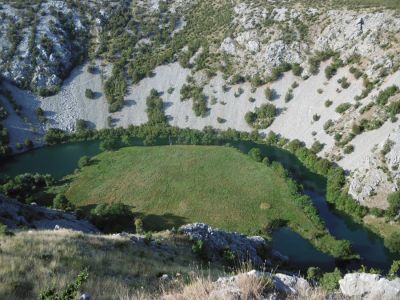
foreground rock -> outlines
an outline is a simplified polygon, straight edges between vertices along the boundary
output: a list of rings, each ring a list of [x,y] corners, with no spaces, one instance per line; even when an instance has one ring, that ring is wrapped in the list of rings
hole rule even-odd
[[[193,241],[204,241],[207,252],[210,254],[212,260],[217,260],[219,255],[228,249],[233,252],[239,261],[250,261],[255,265],[263,265],[266,261],[260,256],[267,249],[267,245],[264,239],[259,236],[248,237],[244,235],[234,232],[227,232],[217,229],[212,228],[206,224],[200,223],[195,223],[182,226],[180,229],[181,232],[189,236]]]
[[[14,200],[9,199],[3,196],[0,196],[0,222],[6,225],[11,229],[15,229],[21,227],[25,227],[44,230],[52,229],[57,230],[62,229],[69,229],[86,233],[96,233],[100,231],[97,228],[86,220],[77,220],[75,216],[71,214],[34,205],[26,205]]]
[[[358,299],[369,300],[391,300],[400,299],[400,277],[393,280],[388,279],[376,274],[358,273],[345,274],[344,278],[339,281],[341,291],[345,296],[354,297]]]

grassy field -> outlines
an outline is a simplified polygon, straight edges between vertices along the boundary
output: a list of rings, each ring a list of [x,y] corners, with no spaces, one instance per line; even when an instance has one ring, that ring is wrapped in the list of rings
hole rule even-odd
[[[135,244],[131,242],[129,237],[94,235],[86,235],[81,233],[64,230],[56,231],[20,232],[13,236],[0,236],[0,299],[37,299],[38,294],[45,289],[50,287],[63,288],[69,283],[73,281],[82,270],[86,269],[89,274],[88,282],[83,285],[82,291],[90,294],[95,299],[136,299],[139,293],[148,291],[153,292],[159,292],[160,275],[167,274],[175,276],[179,272],[183,277],[192,272],[201,273],[198,260],[191,251],[191,243],[187,239],[164,232],[154,236],[154,240],[162,240],[163,245],[169,245],[171,252],[141,244]],[[224,272],[217,264],[213,264],[206,272],[215,278]]]
[[[69,183],[64,187],[67,198],[77,206],[90,208],[99,203],[121,202],[131,206],[133,211],[141,215],[146,230],[159,230],[192,222],[203,222],[226,230],[237,231],[247,234],[263,234],[266,225],[275,219],[285,220],[288,225],[319,248],[329,253],[329,246],[337,242],[327,232],[319,229],[295,203],[294,198],[299,196],[297,190],[289,180],[264,164],[256,162],[249,157],[232,148],[213,146],[159,146],[155,147],[139,147],[123,148],[115,152],[106,152],[94,157],[94,163],[68,178]]]

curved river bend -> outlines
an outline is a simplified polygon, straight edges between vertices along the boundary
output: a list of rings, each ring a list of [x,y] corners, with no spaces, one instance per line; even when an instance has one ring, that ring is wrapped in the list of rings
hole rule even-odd
[[[323,196],[325,192],[326,184],[325,178],[309,171],[295,156],[284,150],[271,146],[245,141],[241,142],[235,141],[230,144],[246,154],[253,147],[259,147],[263,154],[269,157],[269,159],[279,161],[285,168],[289,170],[292,176],[305,187],[307,193],[312,199],[327,227],[331,234],[337,238],[351,241],[354,250],[361,256],[361,260],[357,263],[340,266],[346,268],[355,268],[361,264],[387,271],[390,266],[393,258],[384,247],[382,239],[362,225],[356,223],[346,216],[329,207]],[[84,142],[72,143],[40,148],[14,157],[2,165],[0,171],[1,175],[14,176],[25,172],[33,173],[50,174],[55,178],[59,179],[75,171],[79,158],[85,155],[90,156],[96,155],[100,152],[98,140]],[[324,270],[332,270],[337,264],[333,258],[317,250],[306,240],[296,233],[287,228],[282,228],[273,233],[272,247],[290,258],[291,264],[303,269],[312,266],[317,266]],[[141,141],[136,140],[133,144],[142,145]],[[160,141],[159,144],[167,144],[166,141]]]

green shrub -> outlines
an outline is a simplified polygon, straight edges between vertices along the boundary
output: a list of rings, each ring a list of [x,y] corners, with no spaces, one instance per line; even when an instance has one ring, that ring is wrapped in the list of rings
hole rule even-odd
[[[75,208],[73,204],[67,199],[65,195],[61,194],[57,194],[53,201],[53,208],[65,211],[73,211]]]
[[[354,146],[352,145],[347,145],[344,149],[344,153],[347,154],[349,154],[353,152],[354,150]]]
[[[394,192],[388,195],[387,200],[389,204],[389,207],[386,212],[386,216],[390,218],[394,218],[399,214],[400,210],[400,192],[398,191],[396,192]]]
[[[264,90],[264,94],[267,100],[272,101],[274,98],[276,93],[275,90],[272,89],[268,87]]]
[[[301,64],[295,63],[293,63],[291,69],[292,67],[292,71],[295,76],[301,76],[302,72],[303,74],[303,68],[299,65]]]
[[[340,85],[341,83],[341,87],[344,89],[346,89],[350,86],[350,82],[347,79],[346,77],[343,77],[339,79],[338,82]]]
[[[334,268],[336,269],[332,272],[323,274],[320,280],[320,285],[323,290],[331,292],[336,291],[339,287],[339,280],[342,279],[342,275],[341,271],[337,268]]]
[[[334,103],[332,101],[328,99],[328,100],[325,101],[325,107],[329,107]]]
[[[258,148],[252,148],[248,153],[249,156],[254,160],[258,162],[261,162],[263,158],[262,155],[261,150]]]
[[[202,260],[204,261],[208,261],[208,253],[206,249],[205,242],[201,240],[196,240],[192,246],[192,252]]]
[[[149,96],[147,97],[146,102],[146,106],[147,106],[146,110],[148,118],[148,124],[152,125],[161,124],[165,124],[166,122],[166,117],[164,111],[164,105],[162,100],[158,92],[154,89],[152,89]]]
[[[376,99],[376,103],[383,106],[386,105],[390,97],[391,97],[398,93],[399,89],[397,86],[393,85],[380,92]]]
[[[95,98],[95,94],[92,90],[87,88],[85,91],[85,97],[89,99],[93,99]]]
[[[259,129],[263,129],[267,128],[271,125],[275,118],[276,114],[276,107],[272,104],[266,103],[268,104],[264,104],[259,107],[255,108],[255,112],[247,112],[245,116],[245,119],[248,124],[254,128]]]
[[[306,275],[307,280],[317,282],[321,279],[322,275],[320,268],[316,267],[309,267],[307,270],[307,277]]]
[[[119,147],[119,141],[116,137],[112,137],[106,137],[103,141],[102,139],[99,146],[102,151],[113,151],[118,149]]]
[[[104,232],[109,233],[116,232],[120,232],[128,229],[132,226],[133,214],[128,206],[121,203],[114,203],[112,204],[100,204],[90,211],[90,219],[93,224],[98,228]]]
[[[399,254],[400,252],[400,232],[394,232],[384,240],[385,247],[391,252],[394,253]]]
[[[90,157],[86,156],[82,156],[79,160],[78,163],[78,167],[81,168],[85,167],[86,166],[90,165]]]
[[[86,121],[82,119],[78,119],[77,121],[76,119],[76,130],[79,132],[85,131],[88,127],[87,123]]]
[[[1,223],[0,224],[0,237],[3,236],[10,236],[15,235],[10,231],[8,230],[7,226]]]
[[[343,103],[336,107],[335,111],[338,113],[342,114],[348,110],[351,106],[351,104],[346,102],[347,103]]]
[[[285,96],[284,101],[285,99],[285,103],[286,103],[292,100],[294,96],[293,94],[293,90],[291,89],[289,89]]]
[[[57,292],[55,288],[49,288],[43,291],[39,294],[38,300],[70,300],[77,299],[78,295],[78,293],[81,287],[87,280],[89,275],[86,271],[82,271],[78,276],[74,282],[67,285],[67,286],[64,290],[58,291]]]
[[[324,148],[324,144],[320,143],[319,141],[315,141],[311,147],[311,151],[316,154],[320,152]]]

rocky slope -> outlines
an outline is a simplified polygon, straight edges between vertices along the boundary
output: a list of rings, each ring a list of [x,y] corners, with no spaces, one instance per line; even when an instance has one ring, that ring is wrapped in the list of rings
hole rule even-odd
[[[0,69],[2,76],[15,85],[31,89],[34,94],[17,88],[9,83],[3,83],[3,88],[10,90],[16,102],[22,106],[22,115],[16,115],[8,106],[9,118],[3,122],[11,134],[11,146],[30,138],[39,145],[47,128],[56,127],[69,131],[75,130],[77,119],[84,119],[89,127],[101,128],[112,126],[140,125],[147,122],[146,99],[153,87],[161,93],[169,125],[201,129],[206,125],[221,129],[235,128],[246,132],[255,129],[245,121],[245,114],[269,102],[264,93],[267,87],[275,92],[270,102],[276,106],[278,114],[270,127],[258,130],[263,134],[273,131],[285,137],[303,141],[310,147],[317,141],[325,145],[320,155],[335,161],[349,172],[349,190],[355,199],[367,206],[385,208],[387,193],[399,189],[397,148],[400,143],[397,118],[399,101],[398,91],[382,101],[380,94],[394,85],[399,86],[399,31],[400,19],[396,10],[374,9],[347,9],[289,1],[284,6],[280,2],[238,1],[230,2],[221,0],[208,4],[201,1],[123,1],[110,3],[83,1],[82,6],[66,4],[62,1],[45,1],[32,5],[34,13],[29,19],[25,15],[29,7],[19,8],[3,2],[1,11],[6,17],[0,31],[1,49]],[[106,82],[114,79],[118,71],[123,73],[127,84],[122,108],[113,113],[108,112],[112,98],[104,88]],[[193,100],[181,101],[181,88],[190,82],[201,88],[208,111],[199,117],[193,110]],[[55,96],[43,98],[36,94],[42,90],[55,90],[80,55],[88,52],[89,62],[74,69]],[[12,20],[22,24],[21,36],[13,48],[10,38]],[[38,123],[37,112],[39,106],[44,112],[47,123]],[[34,52],[26,47],[35,27]],[[381,150],[389,139],[392,146],[382,159]],[[56,46],[45,49],[46,35]],[[93,100],[85,96],[87,88],[94,92]],[[10,98],[3,94],[0,99],[6,105]],[[212,16],[219,11],[225,12],[217,20]],[[113,18],[117,11],[124,12],[121,18]],[[142,21],[150,24],[148,28],[140,25]],[[31,20],[37,20],[37,27],[28,25],[35,22]],[[10,55],[11,50],[20,55]],[[115,65],[123,65],[122,71]],[[74,34],[67,32],[66,25]]]

